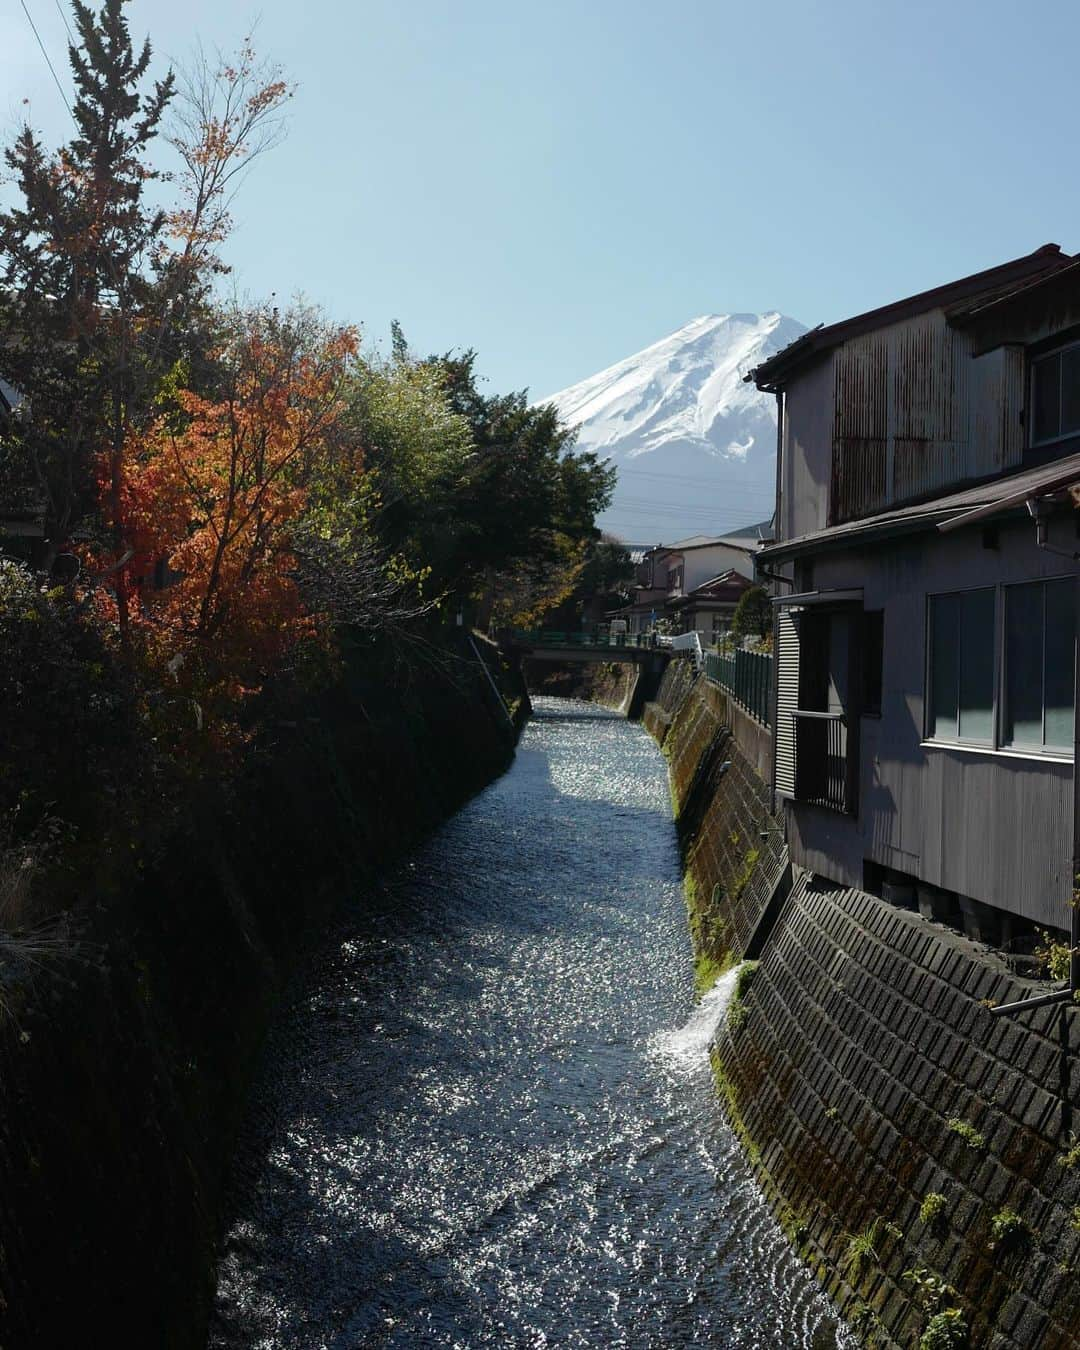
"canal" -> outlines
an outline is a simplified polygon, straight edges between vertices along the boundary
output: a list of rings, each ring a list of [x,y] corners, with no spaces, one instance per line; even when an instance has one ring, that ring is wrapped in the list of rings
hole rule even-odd
[[[760,1198],[716,1098],[705,1051],[727,992],[723,985],[695,1008],[690,953],[663,757],[641,728],[586,704],[540,698],[511,770],[458,814],[374,894],[358,896],[307,973],[273,1039],[236,1164],[233,1219],[221,1261],[212,1350],[351,1350],[355,1347],[749,1347],[818,1350],[851,1344],[811,1277],[794,1258]]]

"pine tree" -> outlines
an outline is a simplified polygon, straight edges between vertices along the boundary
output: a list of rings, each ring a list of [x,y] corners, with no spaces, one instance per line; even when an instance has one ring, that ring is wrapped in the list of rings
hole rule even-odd
[[[76,0],[74,11],[78,42],[68,49],[74,85],[76,135],[55,153],[48,154],[31,128],[25,125],[4,155],[23,201],[0,215],[0,257],[4,281],[0,296],[0,375],[24,395],[30,415],[5,438],[2,453],[5,484],[32,487],[45,511],[49,562],[94,501],[94,459],[103,451],[118,458],[139,390],[146,314],[159,281],[154,266],[165,222],[164,214],[145,203],[145,188],[156,176],[146,154],[174,92],[172,73],[142,91],[152,55],[148,40],[135,49],[124,14],[125,0],[108,0],[98,15]]]

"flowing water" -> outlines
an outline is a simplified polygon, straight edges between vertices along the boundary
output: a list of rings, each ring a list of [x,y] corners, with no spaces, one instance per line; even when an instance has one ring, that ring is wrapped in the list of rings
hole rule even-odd
[[[760,1198],[718,1103],[707,1060],[707,1045],[730,996],[731,975],[695,1006],[685,911],[663,759],[642,729],[581,703],[537,699],[538,717],[526,728],[513,769],[459,813],[374,896],[364,894],[327,944],[274,1039],[236,1171],[236,1213],[221,1265],[211,1345],[216,1350],[350,1350],[354,1347],[751,1347],[817,1350],[850,1344],[811,1277],[793,1257]]]

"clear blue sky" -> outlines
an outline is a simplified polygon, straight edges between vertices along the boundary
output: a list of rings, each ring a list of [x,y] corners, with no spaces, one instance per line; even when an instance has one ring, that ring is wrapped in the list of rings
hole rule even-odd
[[[266,0],[257,12],[234,0],[134,0],[128,10],[134,32],[149,31],[161,61],[187,55],[197,35],[208,45],[234,46],[258,12],[258,47],[281,61],[298,84],[288,141],[258,166],[240,198],[230,255],[239,285],[253,295],[303,293],[383,342],[395,316],[418,352],[474,345],[494,388],[529,386],[538,397],[576,381],[706,312],[779,309],[809,324],[832,320],[1054,242],[1080,250],[1080,177],[1075,139],[1080,7],[1058,4],[778,0],[758,5],[700,0],[411,0]],[[10,130],[29,97],[31,118],[52,143],[64,135],[66,115],[18,0],[5,0],[0,21],[0,115]],[[63,80],[68,79],[60,0],[25,0]]]

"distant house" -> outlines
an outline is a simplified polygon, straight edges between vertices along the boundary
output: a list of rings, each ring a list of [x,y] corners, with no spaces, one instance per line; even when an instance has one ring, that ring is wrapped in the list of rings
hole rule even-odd
[[[696,535],[669,545],[657,545],[644,551],[637,569],[637,581],[631,603],[616,613],[626,619],[631,633],[646,631],[660,620],[670,621],[680,631],[688,631],[680,626],[686,621],[687,599],[700,588],[717,581],[729,572],[749,580],[754,576],[755,541],[746,537]],[[709,597],[698,596],[701,614],[710,614],[710,632],[712,610],[705,603]],[[690,616],[698,614],[698,606],[690,605]]]
[[[753,583],[741,573],[730,569],[668,603],[667,611],[676,618],[679,631],[686,632],[696,631],[704,635],[703,641],[714,645],[730,632],[735,610],[742,595]]]
[[[1034,923],[1068,927],[1073,884],[1074,707],[1080,477],[1080,262],[1050,244],[1022,258],[807,334],[752,372],[757,388],[777,394],[781,421],[776,536],[757,556],[778,593],[774,788],[783,805],[792,860],[836,883],[916,899],[927,913],[965,924],[972,935],[1004,940]]]

